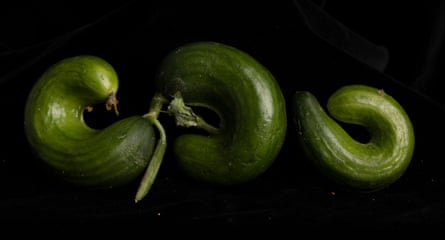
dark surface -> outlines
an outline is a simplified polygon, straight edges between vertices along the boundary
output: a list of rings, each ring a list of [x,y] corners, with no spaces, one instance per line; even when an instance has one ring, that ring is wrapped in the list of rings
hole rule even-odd
[[[210,1],[206,4],[159,1],[132,1],[93,8],[72,0],[49,8],[37,4],[5,7],[0,15],[0,101],[2,112],[2,154],[0,158],[0,222],[67,223],[119,222],[151,224],[162,223],[220,224],[257,223],[286,224],[298,226],[364,226],[371,229],[395,229],[413,225],[430,226],[440,225],[445,212],[444,183],[445,179],[442,143],[445,117],[444,98],[440,92],[442,49],[441,4],[429,3],[391,5],[369,1],[359,1],[354,5],[343,5],[334,1],[296,1],[242,5]],[[63,58],[81,54],[90,54],[102,57],[114,66],[120,77],[119,97],[121,117],[146,113],[154,90],[152,83],[157,65],[167,52],[185,42],[211,40],[232,45],[252,55],[270,70],[279,82],[287,100],[295,90],[311,90],[323,104],[331,92],[345,84],[362,83],[382,88],[401,103],[412,119],[416,136],[416,148],[411,164],[401,179],[386,189],[376,193],[362,194],[342,191],[324,180],[310,167],[296,143],[293,127],[289,122],[289,133],[280,155],[272,167],[263,175],[250,183],[230,188],[220,188],[195,183],[178,171],[168,150],[155,183],[147,198],[136,205],[133,200],[139,179],[121,188],[105,191],[91,191],[70,187],[50,177],[41,171],[26,142],[23,131],[23,110],[26,97],[32,85],[48,66]],[[167,118],[161,117],[166,123],[167,132],[173,135],[176,131]],[[108,124],[103,115],[102,124]]]

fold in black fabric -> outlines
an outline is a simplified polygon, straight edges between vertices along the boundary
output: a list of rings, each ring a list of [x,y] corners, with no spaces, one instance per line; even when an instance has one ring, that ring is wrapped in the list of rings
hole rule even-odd
[[[15,78],[29,67],[41,61],[55,51],[61,48],[78,35],[107,21],[119,12],[130,5],[131,1],[125,4],[121,3],[113,8],[95,9],[89,10],[77,5],[73,10],[69,5],[49,8],[45,5],[38,4],[35,6],[22,6],[10,7],[9,14],[2,16],[3,24],[10,26],[14,30],[6,31],[3,35],[4,39],[0,39],[0,63],[2,67],[0,69],[0,84]],[[83,14],[83,10],[85,10],[93,16],[77,18]],[[70,12],[66,18],[59,19],[65,10]],[[61,21],[61,25],[49,23]],[[96,12],[96,15],[91,14],[89,11]],[[30,33],[21,33],[26,30]],[[29,9],[34,9],[28,13]],[[70,21],[65,24],[64,21]],[[7,19],[8,17],[13,19]],[[45,26],[50,25],[51,27]]]
[[[316,4],[311,1],[303,0],[295,0],[295,6],[300,16],[311,32],[326,41],[334,47],[338,48],[348,54],[360,61],[361,61],[383,72],[387,66],[389,55],[388,51],[386,47],[377,45],[356,33],[340,22],[331,16]]]

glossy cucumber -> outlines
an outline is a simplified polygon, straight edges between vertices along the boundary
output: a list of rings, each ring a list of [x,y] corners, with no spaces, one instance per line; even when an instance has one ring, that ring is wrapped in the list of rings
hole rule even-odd
[[[51,172],[62,179],[73,184],[90,188],[110,188],[122,185],[131,181],[141,174],[146,168],[154,149],[156,138],[153,126],[149,121],[141,116],[134,116],[119,120],[102,129],[94,129],[87,125],[84,119],[85,108],[103,102],[110,111],[117,103],[116,95],[118,88],[118,79],[115,71],[110,64],[98,57],[85,55],[66,58],[53,65],[40,77],[31,90],[26,103],[24,115],[24,127],[27,139],[37,157],[42,160]]]
[[[156,82],[157,88],[162,96],[169,101],[168,112],[175,116],[178,125],[188,127],[196,127],[204,129],[207,133],[189,133],[178,136],[173,142],[173,151],[179,166],[187,174],[197,180],[222,185],[231,185],[246,182],[259,176],[269,168],[279,153],[285,138],[287,125],[285,100],[278,84],[273,76],[267,69],[251,56],[235,47],[215,42],[194,42],[179,47],[167,55],[161,64]],[[210,124],[192,110],[198,107],[204,108],[215,113],[219,120],[218,124]]]
[[[323,109],[314,95],[307,91],[297,91],[292,99],[293,119],[300,142],[307,156],[320,172],[337,184],[344,187],[365,192],[377,191],[387,187],[402,176],[410,164],[414,149],[415,142],[414,131],[410,118],[400,104],[392,97],[382,90],[369,86],[356,84],[358,85],[348,85],[340,88],[331,95],[327,104],[327,112]],[[365,128],[369,134],[369,140],[362,142],[353,138],[337,121],[345,123],[358,125]]]

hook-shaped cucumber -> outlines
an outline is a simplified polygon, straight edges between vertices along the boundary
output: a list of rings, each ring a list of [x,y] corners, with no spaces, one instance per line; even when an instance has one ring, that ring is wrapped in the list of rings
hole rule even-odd
[[[30,91],[25,107],[24,118],[24,125],[26,136],[34,152],[48,167],[58,177],[76,185],[92,188],[111,188],[125,184],[139,176],[146,168],[152,154],[156,141],[156,137],[152,123],[141,116],[133,116],[117,121],[103,129],[94,129],[87,125],[83,118],[86,107],[104,102],[109,110],[116,106],[117,102],[116,95],[118,88],[118,79],[115,71],[110,64],[98,57],[92,56],[77,56],[64,59],[50,67],[38,80]]]
[[[413,154],[415,140],[413,127],[409,117],[400,104],[392,97],[380,89],[364,85],[348,85],[340,88],[329,97],[327,105],[328,113],[322,108],[316,98],[309,91],[297,91],[292,99],[293,119],[300,142],[307,156],[322,173],[336,183],[347,188],[366,192],[379,190],[388,186],[401,177],[409,165]],[[359,125],[368,130],[369,140],[362,142],[353,138],[336,120],[349,124]]]
[[[195,42],[179,47],[166,56],[160,66],[157,81],[157,88],[162,95],[170,101],[168,112],[175,116],[178,125],[189,127],[193,126],[206,130],[208,134],[191,133],[180,135],[174,140],[173,147],[174,154],[180,167],[189,175],[198,180],[223,185],[229,185],[246,182],[253,179],[266,171],[271,165],[280,151],[285,138],[287,124],[285,101],[279,85],[269,71],[255,59],[246,53],[234,47],[215,42]],[[202,107],[214,112],[219,118],[219,124],[211,125],[193,111],[197,107]]]

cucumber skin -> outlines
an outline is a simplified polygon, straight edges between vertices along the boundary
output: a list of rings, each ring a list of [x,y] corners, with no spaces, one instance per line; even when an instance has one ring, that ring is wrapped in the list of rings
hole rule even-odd
[[[104,102],[111,93],[116,93],[118,89],[118,81],[115,70],[103,59],[93,56],[77,56],[64,59],[50,67],[41,76],[30,91],[25,107],[24,118],[24,124],[25,134],[34,154],[41,160],[48,171],[63,180],[78,186],[100,189],[121,186],[131,181],[144,171],[152,154],[156,140],[153,126],[145,119],[139,116],[133,116],[117,121],[103,129],[92,129],[85,123],[83,118],[84,110],[87,106]]]
[[[278,84],[272,75],[267,69],[246,53],[230,46],[214,42],[194,42],[180,47],[166,56],[160,67],[157,80],[157,89],[161,90],[163,95],[168,98],[176,92],[180,92],[186,104],[192,107],[197,106],[208,108],[215,112],[221,120],[218,134],[203,135],[197,134],[184,134],[179,136],[174,140],[173,149],[178,165],[190,176],[197,180],[219,185],[232,185],[250,181],[265,172],[273,163],[281,148],[285,138],[287,125],[285,100]]]
[[[415,140],[413,127],[409,117],[400,104],[382,90],[372,87],[358,84],[344,86],[332,94],[328,100],[327,108],[328,112],[323,109],[313,94],[306,91],[300,91],[295,93],[292,104],[294,125],[298,133],[299,141],[307,157],[322,174],[335,183],[349,190],[357,190],[363,192],[373,192],[386,188],[402,176],[410,164],[414,150]],[[337,121],[364,126],[368,130],[370,137],[368,142],[362,143],[355,140],[343,129]]]

